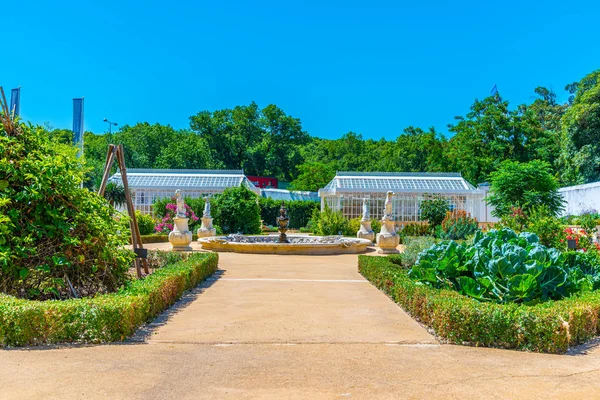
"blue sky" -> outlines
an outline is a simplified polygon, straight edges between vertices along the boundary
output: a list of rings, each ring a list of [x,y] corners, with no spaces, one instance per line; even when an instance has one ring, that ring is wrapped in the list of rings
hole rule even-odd
[[[20,1],[3,3],[4,48],[0,71],[0,84],[6,89],[22,86],[22,117],[36,123],[48,122],[56,127],[71,128],[72,98],[85,96],[85,129],[98,133],[106,131],[105,116],[121,125],[147,121],[188,128],[188,117],[202,110],[215,110],[256,101],[261,108],[273,102],[289,114],[301,119],[305,129],[314,136],[336,138],[351,130],[369,138],[393,139],[407,126],[434,127],[444,133],[455,115],[464,115],[475,98],[484,98],[496,83],[502,96],[514,104],[532,101],[535,86],[552,87],[565,102],[564,86],[600,67],[600,46],[598,24],[600,1],[421,1],[360,1],[249,1],[239,2],[217,1]]]

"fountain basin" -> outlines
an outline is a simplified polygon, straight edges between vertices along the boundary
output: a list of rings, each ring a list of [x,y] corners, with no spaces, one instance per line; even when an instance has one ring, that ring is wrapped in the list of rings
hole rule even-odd
[[[367,247],[373,243],[366,239],[345,238],[341,236],[287,236],[288,243],[280,243],[278,236],[259,236],[229,235],[203,238],[197,239],[203,249],[217,251],[242,253],[267,254],[310,255],[353,254],[365,252]]]

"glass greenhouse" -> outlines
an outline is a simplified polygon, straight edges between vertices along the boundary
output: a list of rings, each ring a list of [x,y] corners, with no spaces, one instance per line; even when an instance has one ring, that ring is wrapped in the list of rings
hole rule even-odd
[[[259,195],[261,190],[257,188],[246,178],[242,170],[171,170],[149,169],[128,169],[127,174],[129,187],[132,194],[132,199],[135,209],[148,214],[152,213],[152,204],[157,199],[173,196],[176,190],[180,189],[183,196],[193,198],[210,196],[223,192],[226,188],[244,185]],[[121,174],[118,172],[109,178],[109,182],[122,184]]]
[[[391,190],[395,193],[393,199],[393,212],[397,223],[412,222],[420,222],[420,203],[430,195],[438,195],[448,200],[451,210],[458,209],[466,211],[481,222],[486,222],[484,197],[486,192],[475,187],[468,182],[458,173],[429,173],[337,172],[336,176],[324,188],[319,190],[322,210],[326,203],[333,211],[341,211],[345,217],[350,219],[362,216],[362,203],[364,198],[368,199],[371,218],[376,219],[382,219],[383,215],[386,192]]]

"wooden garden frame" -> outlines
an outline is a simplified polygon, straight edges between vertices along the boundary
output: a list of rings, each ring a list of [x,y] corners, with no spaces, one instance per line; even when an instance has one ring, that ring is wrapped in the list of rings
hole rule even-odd
[[[129,215],[133,249],[136,254],[135,262],[136,272],[139,279],[143,276],[141,268],[143,264],[144,274],[149,274],[147,259],[147,249],[144,249],[140,233],[135,214],[135,212],[128,185],[123,146],[120,144],[118,145],[110,144],[108,148],[104,172],[98,194],[103,197],[105,192],[111,169],[116,157],[117,164],[120,171],[125,193],[127,210]]]

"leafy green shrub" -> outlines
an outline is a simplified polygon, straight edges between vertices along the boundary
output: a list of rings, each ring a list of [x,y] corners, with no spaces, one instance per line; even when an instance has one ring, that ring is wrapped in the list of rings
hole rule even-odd
[[[544,161],[536,160],[525,163],[508,160],[502,163],[497,171],[490,173],[491,192],[487,202],[494,207],[492,214],[500,218],[510,215],[513,208],[520,208],[527,214],[533,208],[539,206],[546,206],[551,214],[557,216],[563,208],[563,199],[558,191],[559,185],[553,174],[550,165]]]
[[[290,229],[298,229],[307,226],[314,210],[318,210],[320,206],[319,202],[295,200],[293,201],[286,201],[285,206],[288,212]],[[279,211],[281,206],[281,201],[274,200],[270,198],[259,197],[259,201],[261,217],[263,224],[267,225],[276,226],[276,219],[279,215]]]
[[[62,301],[30,301],[0,294],[0,346],[19,346],[71,342],[91,342],[95,343],[117,341],[121,341],[133,334],[141,324],[150,320],[175,302],[185,291],[194,287],[217,270],[218,253],[191,254],[186,260],[157,269],[146,278],[134,281],[118,292],[84,299],[73,299]],[[171,255],[167,257],[178,257]]]
[[[464,240],[468,237],[475,234],[479,230],[479,226],[477,220],[473,218],[464,210],[456,210],[452,212],[448,212],[441,225],[440,237],[444,239],[457,240]]]
[[[18,297],[45,299],[92,295],[116,290],[126,282],[128,276],[127,272],[133,260],[133,252],[123,249],[129,235],[128,218],[114,219],[115,210],[101,196],[80,187],[84,177],[83,160],[76,157],[76,149],[66,145],[53,143],[44,129],[23,124],[17,124],[17,128],[9,133],[0,125],[0,291]]]
[[[311,225],[315,230],[316,234],[325,236],[332,235],[339,235],[354,236],[356,232],[352,233],[350,229],[350,225],[348,220],[343,215],[340,211],[335,212],[326,204],[323,212],[314,211],[311,220]]]
[[[597,233],[597,227],[600,223],[600,219],[597,213],[587,213],[580,215],[579,220],[579,225],[583,228],[587,235],[591,237]]]
[[[403,240],[404,249],[402,253],[402,257],[403,261],[402,265],[410,267],[410,266],[414,265],[420,253],[425,250],[429,248],[438,242],[438,240],[430,236],[414,237],[404,237]]]
[[[155,221],[150,214],[143,214],[138,210],[136,210],[136,218],[140,232],[140,235],[149,235],[155,233]]]
[[[403,226],[400,232],[402,236],[425,236],[431,234],[431,229],[429,224],[416,223],[408,223]]]
[[[531,306],[516,303],[500,304],[489,302],[481,302],[462,295],[453,290],[437,289],[415,282],[408,277],[407,271],[393,264],[388,258],[359,255],[359,272],[374,285],[387,294],[415,318],[435,331],[436,335],[452,343],[517,349],[542,352],[563,353],[571,346],[580,344],[600,334],[600,291],[595,291],[554,302],[546,302]]]
[[[427,221],[432,229],[440,225],[446,216],[446,214],[449,210],[449,204],[447,200],[438,196],[431,196],[426,199],[422,201],[420,206],[421,214],[421,219]]]
[[[540,244],[537,235],[525,232],[518,235],[511,229],[491,230],[487,235],[477,232],[472,245],[460,245],[453,241],[441,242],[422,252],[414,266],[409,271],[410,278],[425,285],[437,288],[448,288],[481,301],[491,301],[501,303],[533,303],[549,300],[555,300],[600,288],[600,264],[591,270],[582,270],[577,257],[570,265],[566,263],[565,257],[558,249],[550,249]]]
[[[224,189],[226,190],[215,197],[215,209],[210,211],[216,223],[225,234],[233,233],[257,234],[261,232],[261,223],[259,201],[257,195],[244,186]]]
[[[527,231],[537,234],[540,240],[540,243],[546,246],[561,249],[565,249],[565,228],[560,219],[552,215],[546,207],[534,207],[531,211],[527,221]]]

